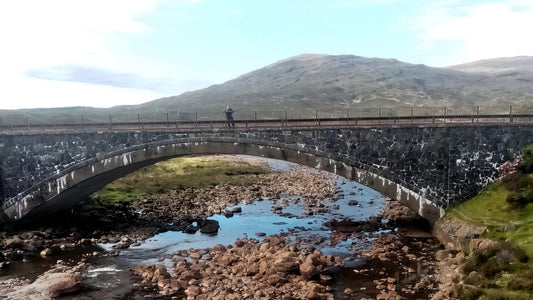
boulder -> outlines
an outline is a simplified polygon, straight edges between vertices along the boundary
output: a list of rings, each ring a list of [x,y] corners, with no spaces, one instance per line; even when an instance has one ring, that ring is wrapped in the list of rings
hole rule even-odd
[[[45,257],[50,256],[52,253],[52,249],[48,248],[45,249],[40,252],[40,256],[44,258]]]
[[[242,208],[240,207],[235,207],[229,212],[234,213],[240,213],[242,212]]]
[[[203,221],[200,228],[200,232],[202,233],[206,233],[211,234],[218,233],[218,229],[220,228],[219,223],[218,221],[214,220],[207,220],[207,219]]]
[[[307,260],[299,266],[299,269],[301,274],[305,280],[309,280],[311,278],[315,275],[318,274],[319,270],[316,266],[313,265],[312,261],[308,259],[309,260]]]
[[[39,276],[34,282],[28,285],[17,288],[16,290],[5,295],[8,299],[51,299],[80,290],[81,288],[82,278],[81,274],[73,269],[63,266],[57,266]]]
[[[8,249],[18,248],[22,246],[23,242],[18,236],[14,236],[14,237],[6,239],[5,242],[5,247]]]
[[[77,291],[81,288],[81,275],[78,273],[53,273],[48,276],[38,278],[34,284],[38,284],[42,285],[42,292],[43,296],[52,298]]]

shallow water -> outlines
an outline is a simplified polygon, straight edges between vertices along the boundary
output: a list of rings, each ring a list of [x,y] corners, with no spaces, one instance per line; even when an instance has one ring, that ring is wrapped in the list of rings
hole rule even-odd
[[[322,224],[333,219],[349,218],[354,221],[361,221],[381,212],[385,205],[385,198],[380,193],[355,182],[336,175],[335,179],[339,193],[345,194],[343,198],[334,202],[324,203],[324,212],[305,216],[305,206],[298,196],[289,196],[281,197],[288,199],[288,205],[281,205],[279,199],[265,200],[246,205],[238,205],[243,211],[230,217],[215,215],[209,218],[219,222],[220,228],[217,235],[198,233],[192,234],[170,231],[156,235],[142,242],[131,245],[128,249],[121,250],[117,256],[98,257],[90,260],[91,266],[86,276],[85,283],[87,287],[83,292],[72,297],[76,299],[92,299],[104,296],[114,298],[128,298],[133,290],[128,269],[136,265],[145,264],[165,264],[170,271],[172,263],[172,255],[179,250],[210,248],[217,244],[228,245],[232,244],[239,238],[250,238],[263,239],[255,233],[286,235],[286,239],[293,240],[298,238],[304,241],[302,245],[311,245],[320,250],[326,255],[335,255],[344,258],[351,257],[355,248],[369,247],[368,240],[349,239],[332,246],[326,244],[327,238],[332,232]],[[290,170],[297,165],[279,160],[263,159],[271,170],[285,172]],[[360,265],[361,261],[348,259],[346,266]],[[113,244],[98,244],[104,250],[113,250]],[[274,206],[282,206],[281,212],[275,213],[270,209]],[[348,206],[349,200],[357,200],[358,206]]]
[[[100,258],[92,262],[93,267],[87,280],[89,284],[105,281],[111,275],[116,276],[134,266],[141,264],[165,264],[170,272],[172,265],[172,255],[179,250],[211,248],[217,244],[231,245],[239,238],[252,238],[263,240],[255,233],[263,233],[267,235],[278,234],[287,234],[286,239],[292,240],[299,238],[303,240],[302,246],[308,244],[320,250],[326,255],[336,255],[344,259],[350,257],[356,248],[369,246],[368,240],[349,239],[332,246],[326,244],[327,238],[332,232],[322,224],[333,219],[349,218],[354,221],[362,221],[381,212],[385,205],[385,199],[383,195],[358,183],[336,175],[336,182],[339,192],[345,194],[344,198],[333,202],[325,203],[325,212],[308,216],[304,214],[305,204],[294,196],[284,198],[290,199],[288,205],[282,208],[281,214],[272,212],[271,207],[276,206],[281,206],[278,199],[258,201],[252,204],[244,205],[238,205],[243,211],[229,218],[223,215],[215,215],[209,218],[219,222],[220,228],[217,235],[199,233],[192,234],[170,231],[159,234],[127,249],[120,251],[120,255]],[[278,171],[289,171],[295,164],[283,161],[267,160],[270,167]],[[346,260],[346,266],[355,266],[364,263],[359,260]],[[100,244],[99,246],[107,250],[111,250],[114,244]],[[355,206],[348,205],[349,200],[357,200],[359,204]],[[319,237],[324,237],[324,242],[317,244],[316,242]],[[98,286],[105,291],[107,287]]]

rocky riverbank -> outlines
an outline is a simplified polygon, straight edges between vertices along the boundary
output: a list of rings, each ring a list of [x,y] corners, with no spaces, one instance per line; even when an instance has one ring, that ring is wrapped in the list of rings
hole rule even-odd
[[[132,288],[133,294],[164,299],[176,298],[207,299],[277,298],[282,299],[429,299],[438,287],[435,275],[438,271],[435,256],[439,244],[426,229],[424,221],[404,207],[389,199],[383,214],[374,216],[365,221],[354,221],[349,219],[333,220],[325,224],[333,233],[328,237],[318,236],[292,237],[290,232],[264,238],[262,242],[255,239],[240,239],[230,246],[219,245],[208,249],[192,249],[174,253],[172,268],[168,269],[163,265],[143,265],[132,268],[131,273],[138,281]],[[8,228],[1,232],[0,253],[1,274],[8,275],[13,264],[28,263],[43,260],[53,261],[69,252],[78,253],[67,264],[53,265],[43,275],[36,274],[33,282],[17,279],[4,279],[0,294],[10,295],[14,299],[26,299],[20,294],[52,297],[41,284],[54,278],[67,288],[57,290],[60,294],[88,288],[83,283],[84,273],[92,257],[99,256],[119,255],[122,250],[157,233],[170,230],[193,232],[208,225],[216,232],[216,224],[204,220],[216,213],[230,216],[239,210],[229,211],[226,207],[268,199],[278,199],[279,208],[290,201],[302,201],[306,215],[327,212],[326,204],[345,197],[336,188],[331,175],[300,167],[289,172],[246,175],[254,178],[249,184],[237,185],[222,184],[206,188],[174,190],[167,193],[152,195],[131,204],[118,206],[112,209],[87,211],[80,208],[47,221],[36,227],[24,228]],[[333,246],[351,240],[359,240],[361,246],[348,258],[322,254],[315,245]],[[112,251],[106,252],[96,247],[96,243],[116,243]],[[357,200],[348,204],[358,207]]]
[[[226,213],[226,207],[243,203],[250,203],[262,199],[281,198],[285,195],[299,195],[310,210],[316,209],[324,201],[331,201],[336,188],[330,174],[318,173],[306,168],[298,167],[291,172],[250,175],[252,184],[235,186],[226,184],[209,188],[174,190],[167,193],[150,196],[131,204],[115,206],[103,209],[84,210],[82,204],[70,212],[54,216],[35,225],[20,228],[7,227],[0,231],[0,268],[8,268],[10,262],[26,260],[41,256],[48,257],[98,243],[122,243],[116,247],[123,248],[161,232],[172,230],[179,231],[189,229],[191,224],[215,214]],[[230,161],[243,159],[224,156],[223,159]]]
[[[133,273],[143,278],[143,283],[157,286],[162,295],[185,296],[190,299],[248,299],[253,298],[276,299],[333,299],[331,288],[328,284],[331,280],[331,276],[324,274],[328,268],[342,266],[342,261],[332,256],[325,256],[319,251],[309,247],[303,249],[296,246],[288,246],[283,238],[279,236],[268,236],[261,242],[255,239],[240,239],[230,246],[217,245],[210,249],[193,249],[176,253],[175,262],[171,273],[167,273],[165,265],[143,265],[133,268]]]

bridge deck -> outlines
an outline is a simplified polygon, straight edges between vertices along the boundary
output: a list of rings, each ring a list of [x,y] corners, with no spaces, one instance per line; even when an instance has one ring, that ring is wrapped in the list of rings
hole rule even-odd
[[[279,128],[342,127],[363,127],[392,126],[459,125],[504,124],[533,124],[533,114],[514,114],[510,115],[492,114],[481,115],[477,114],[456,114],[458,115],[434,116],[405,116],[361,117],[357,118],[349,117],[309,118],[287,119],[244,119],[234,120],[235,128]],[[0,133],[39,132],[90,131],[130,131],[145,130],[149,131],[172,130],[211,129],[228,127],[225,120],[217,119],[213,120],[179,120],[123,122],[76,122],[17,124],[0,124]]]

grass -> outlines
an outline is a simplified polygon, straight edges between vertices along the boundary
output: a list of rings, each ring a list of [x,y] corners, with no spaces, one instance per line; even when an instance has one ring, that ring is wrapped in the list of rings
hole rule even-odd
[[[447,211],[447,214],[454,217],[476,225],[485,226],[487,229],[483,237],[495,240],[506,240],[526,252],[529,257],[533,257],[533,203],[526,204],[525,206],[518,208],[513,208],[506,200],[507,195],[511,192],[506,188],[504,183],[497,181],[484,188],[478,195],[467,201]],[[533,174],[523,175],[532,178]]]
[[[92,201],[87,208],[96,208],[100,206],[114,206],[127,204],[151,195],[166,193],[173,190],[204,188],[221,184],[244,185],[253,181],[254,177],[248,176],[266,173],[265,169],[260,166],[253,165],[246,161],[232,160],[210,156],[201,157],[180,157],[157,163],[136,171],[109,184],[91,196]]]
[[[447,215],[477,225],[487,227],[483,237],[509,244],[525,255],[516,255],[515,261],[503,263],[496,258],[504,256],[512,250],[499,250],[490,254],[484,253],[473,253],[463,267],[465,276],[472,271],[477,271],[482,274],[474,290],[467,291],[462,295],[461,299],[469,299],[471,294],[477,296],[484,295],[482,299],[533,299],[533,260],[531,259],[527,262],[527,258],[533,258],[533,202],[518,207],[509,203],[506,199],[511,192],[508,188],[509,184],[497,181],[487,186],[475,197],[452,208],[447,210]],[[521,179],[532,180],[533,174],[523,175]]]

